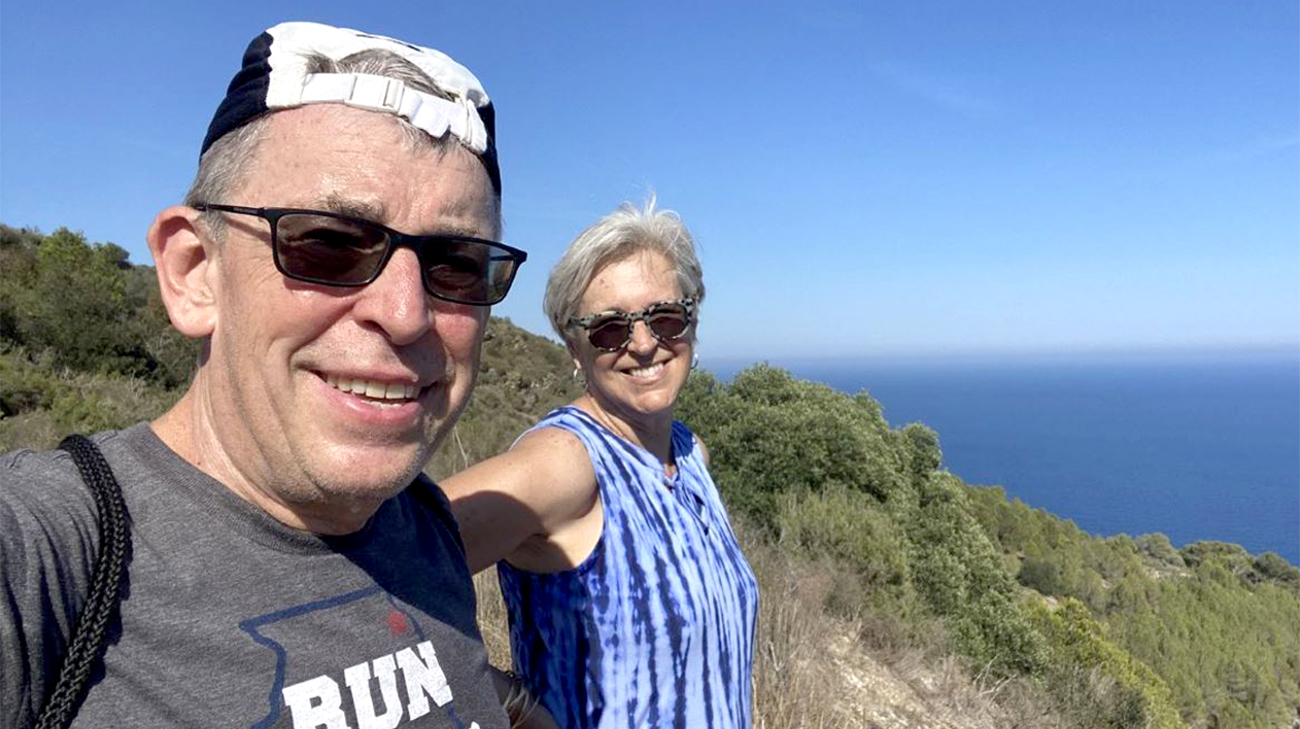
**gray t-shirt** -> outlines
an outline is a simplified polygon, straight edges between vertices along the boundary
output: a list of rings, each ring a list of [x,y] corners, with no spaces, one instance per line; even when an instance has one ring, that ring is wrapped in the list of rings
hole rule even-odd
[[[124,490],[133,540],[119,623],[111,626],[105,659],[73,724],[79,727],[403,727],[502,728],[508,725],[488,677],[486,655],[475,621],[475,599],[462,548],[442,491],[423,477],[383,505],[362,531],[343,537],[319,537],[288,528],[182,460],[144,424],[94,436]],[[98,540],[94,500],[67,453],[22,451],[0,455],[0,726],[30,726],[51,687],[72,627],[88,592]]]

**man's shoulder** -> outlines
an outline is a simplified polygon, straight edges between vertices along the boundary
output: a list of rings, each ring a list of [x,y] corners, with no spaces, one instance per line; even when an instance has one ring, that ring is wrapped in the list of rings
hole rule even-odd
[[[21,448],[0,454],[0,499],[7,500],[32,496],[48,501],[55,491],[68,488],[84,488],[80,473],[70,454],[62,449],[39,450],[28,448]],[[148,426],[141,424],[128,429],[100,431],[89,436],[90,440],[99,448],[112,467],[124,449],[131,448],[131,442],[139,438],[139,428]]]
[[[93,497],[82,481],[70,454],[62,450],[19,449],[0,455],[0,521],[6,528],[15,526],[13,520],[28,518],[43,522],[59,514],[74,517],[79,515],[94,518]],[[4,529],[7,533],[14,534],[10,529]]]
[[[82,540],[95,538],[97,513],[93,494],[85,484],[71,455],[63,450],[19,449],[0,454],[0,530],[5,542],[40,536],[57,541],[61,538]],[[123,430],[101,431],[90,436],[115,471],[134,441],[139,438],[139,428],[148,426],[144,424]]]
[[[414,504],[417,509],[423,512],[423,521],[436,526],[450,533],[459,547],[464,551],[458,524],[452,512],[449,500],[442,488],[424,473],[418,475],[404,493]]]

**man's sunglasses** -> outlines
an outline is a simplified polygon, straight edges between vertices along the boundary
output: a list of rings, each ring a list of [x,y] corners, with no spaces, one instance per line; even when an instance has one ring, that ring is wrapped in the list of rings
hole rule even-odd
[[[260,217],[270,224],[273,258],[277,269],[287,278],[310,283],[334,286],[357,287],[368,285],[377,279],[397,247],[406,246],[415,251],[420,262],[424,289],[435,298],[469,305],[491,305],[500,302],[508,292],[519,267],[526,259],[526,252],[500,243],[471,237],[448,235],[407,235],[370,221],[330,212],[285,208],[257,208],[199,202],[191,207],[200,211],[215,211]]]
[[[685,298],[680,300],[654,303],[642,310],[630,313],[614,312],[597,313],[580,318],[571,318],[568,322],[569,327],[577,326],[586,330],[588,341],[596,348],[605,351],[616,351],[625,347],[630,340],[635,322],[644,320],[650,333],[661,342],[676,340],[685,334],[693,322],[696,303],[694,299]]]

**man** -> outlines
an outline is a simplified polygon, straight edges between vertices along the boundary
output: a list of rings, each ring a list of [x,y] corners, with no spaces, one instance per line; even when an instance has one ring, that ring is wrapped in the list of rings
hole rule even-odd
[[[175,328],[204,342],[197,374],[179,403],[156,421],[93,437],[122,486],[132,539],[118,620],[109,624],[107,649],[72,723],[77,726],[505,727],[474,617],[473,588],[445,498],[420,472],[465,405],[474,382],[488,307],[504,296],[525,254],[500,243],[500,178],[495,154],[493,107],[474,75],[439,52],[384,38],[316,24],[288,23],[271,28],[252,42],[202,145],[199,174],[184,204],[161,211],[147,233],[164,303]],[[21,451],[0,456],[0,556],[5,594],[0,603],[0,726],[30,726],[46,701],[91,583],[101,514],[67,453]]]

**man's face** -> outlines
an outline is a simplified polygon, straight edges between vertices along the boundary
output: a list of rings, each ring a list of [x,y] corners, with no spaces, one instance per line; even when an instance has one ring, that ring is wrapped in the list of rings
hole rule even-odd
[[[348,503],[360,514],[404,488],[423,466],[467,401],[475,378],[488,308],[446,303],[424,293],[415,252],[398,248],[377,280],[363,288],[341,288],[302,283],[284,278],[273,265],[268,222],[255,217],[227,214],[224,238],[216,247],[212,272],[217,318],[208,361],[200,375],[220,451],[247,484],[279,501],[328,514]],[[497,240],[498,214],[491,184],[479,161],[462,149],[414,148],[392,118],[328,103],[279,112],[271,118],[248,175],[218,203],[258,207],[289,207],[333,211],[364,218],[410,234],[457,234]]]

